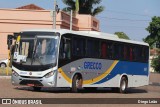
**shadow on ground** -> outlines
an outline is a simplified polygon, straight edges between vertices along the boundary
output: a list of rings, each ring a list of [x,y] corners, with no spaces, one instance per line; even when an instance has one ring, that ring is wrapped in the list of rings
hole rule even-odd
[[[56,94],[61,93],[71,93],[70,88],[43,88],[39,91],[34,91],[32,87],[16,87],[15,89],[19,90],[28,91],[38,92],[43,93],[41,92],[50,93],[58,93]],[[99,88],[96,90],[92,90],[80,89],[78,93],[120,93],[116,90],[112,90],[111,88]],[[133,88],[128,88],[127,90],[127,94],[142,93],[147,93],[147,90],[143,89]]]
[[[0,68],[0,76],[11,76],[12,71],[11,68]]]

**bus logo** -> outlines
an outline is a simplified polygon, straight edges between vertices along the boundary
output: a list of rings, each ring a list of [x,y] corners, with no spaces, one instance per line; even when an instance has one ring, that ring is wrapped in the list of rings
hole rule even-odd
[[[84,62],[84,69],[90,69],[97,70],[101,70],[102,68],[102,63],[96,62]]]
[[[32,75],[32,72],[30,72],[29,75]]]

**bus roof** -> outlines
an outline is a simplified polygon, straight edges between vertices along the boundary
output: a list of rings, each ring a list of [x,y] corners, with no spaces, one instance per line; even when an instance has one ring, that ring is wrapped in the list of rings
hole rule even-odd
[[[29,30],[25,30],[21,32],[59,32],[61,35],[69,33],[79,35],[88,37],[92,37],[102,39],[111,40],[121,42],[135,44],[144,45],[149,46],[148,43],[141,42],[137,41],[129,40],[118,38],[118,36],[113,34],[106,33],[94,31],[73,31],[65,29],[33,29]]]

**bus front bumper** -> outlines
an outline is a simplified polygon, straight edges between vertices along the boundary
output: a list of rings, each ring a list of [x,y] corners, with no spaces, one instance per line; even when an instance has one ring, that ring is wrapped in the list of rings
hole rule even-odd
[[[42,87],[56,87],[55,75],[52,76],[48,78],[44,77],[36,77],[22,76],[19,75],[19,76],[12,75],[11,82],[12,80],[12,84],[16,86],[21,85],[31,86]]]

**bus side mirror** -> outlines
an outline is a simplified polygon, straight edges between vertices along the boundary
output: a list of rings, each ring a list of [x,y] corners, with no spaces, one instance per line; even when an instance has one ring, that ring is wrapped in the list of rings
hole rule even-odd
[[[14,37],[13,37],[16,41],[17,37],[22,33],[14,33]]]
[[[10,48],[10,54],[13,55],[14,55],[15,45],[12,45]]]
[[[12,41],[13,35],[8,35],[7,38],[7,40],[8,49],[9,51],[12,44]]]

